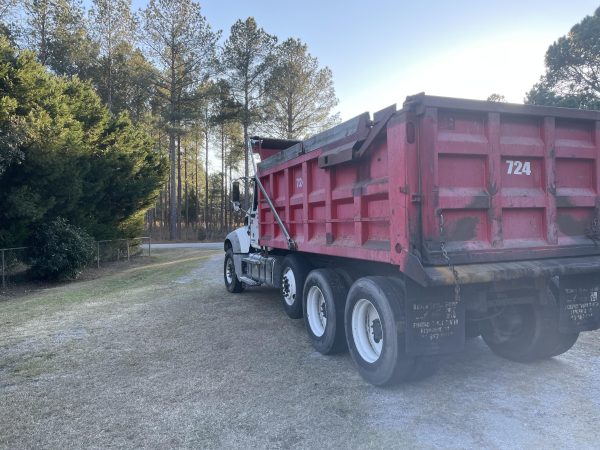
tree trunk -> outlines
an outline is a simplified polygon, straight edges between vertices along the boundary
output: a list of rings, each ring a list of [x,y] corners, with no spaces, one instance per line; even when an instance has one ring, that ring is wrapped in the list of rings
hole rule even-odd
[[[223,224],[225,228],[225,232],[228,233],[229,231],[229,213],[230,203],[228,197],[228,187],[231,182],[228,178],[226,169],[225,167],[223,171],[224,177],[224,190],[223,194],[225,206],[224,209],[224,219]]]
[[[178,215],[176,191],[176,161],[175,128],[175,115],[177,104],[177,94],[176,90],[177,84],[176,71],[175,67],[176,57],[174,53],[174,46],[171,46],[171,75],[170,86],[169,119],[169,152],[171,160],[170,201],[170,240],[175,240],[177,233],[177,219]]]
[[[162,241],[163,236],[163,232],[165,227],[166,222],[165,219],[165,207],[166,203],[165,199],[166,193],[166,186],[161,190],[159,198],[160,206],[160,237]]]
[[[188,199],[189,195],[188,190],[187,167],[187,148],[188,147],[184,146],[184,187],[185,221],[185,235],[186,241],[188,237],[189,219],[189,209],[188,207],[189,203]]]
[[[224,132],[225,132],[223,123],[221,125],[221,194],[220,217],[220,231],[222,232],[224,228],[225,210],[225,184],[224,175],[225,153],[225,139]]]
[[[208,125],[205,131],[205,204],[204,211],[205,229],[207,236],[208,234],[209,223],[208,216],[209,189],[208,171],[209,143]]]
[[[289,100],[288,98],[287,111],[287,139],[294,139],[295,137],[293,133],[293,110],[291,97]]]
[[[231,211],[229,215],[228,231],[232,228],[233,224],[233,211]],[[229,171],[229,180],[231,183],[232,177],[232,167],[231,162],[230,160]]]
[[[194,221],[196,225],[196,231],[198,228],[198,224],[199,208],[200,204],[199,199],[199,190],[198,175],[199,167],[198,163],[199,157],[199,131],[196,135],[195,144],[195,203],[196,201],[195,210],[195,216]]]
[[[178,181],[177,186],[177,223],[178,239],[181,239],[181,213],[182,193],[181,170],[181,154],[180,137],[178,134],[177,141],[177,177]]]
[[[249,89],[246,85],[245,92],[244,115],[243,125],[244,143],[244,208],[249,208],[249,156],[247,147],[248,143],[249,113]]]
[[[177,211],[176,205],[177,201],[176,194],[176,155],[175,134],[173,130],[169,130],[169,144],[170,166],[169,195],[170,210],[169,225],[169,240],[176,240],[177,231],[176,227]]]

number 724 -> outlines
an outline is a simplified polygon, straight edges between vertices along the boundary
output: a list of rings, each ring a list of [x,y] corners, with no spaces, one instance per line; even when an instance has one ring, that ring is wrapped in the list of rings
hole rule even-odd
[[[514,160],[506,160],[507,166],[508,164],[507,170],[507,174],[520,175],[526,175],[531,176],[531,168],[529,160],[525,162]]]

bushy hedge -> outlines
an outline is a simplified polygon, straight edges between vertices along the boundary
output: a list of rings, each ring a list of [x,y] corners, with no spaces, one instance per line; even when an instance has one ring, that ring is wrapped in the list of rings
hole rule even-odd
[[[30,237],[28,254],[31,267],[30,272],[35,279],[56,280],[74,279],[78,277],[82,269],[94,259],[95,253],[94,240],[89,234],[77,227],[70,225],[64,218],[58,218],[48,224],[39,225]]]
[[[0,34],[0,248],[25,246],[36,224],[49,222],[58,217],[66,218],[70,224],[80,227],[98,239],[108,239],[140,235],[144,212],[152,206],[167,174],[167,160],[161,155],[152,138],[141,125],[134,125],[125,113],[112,117],[90,84],[77,79],[57,76],[38,63],[34,53],[16,50]]]

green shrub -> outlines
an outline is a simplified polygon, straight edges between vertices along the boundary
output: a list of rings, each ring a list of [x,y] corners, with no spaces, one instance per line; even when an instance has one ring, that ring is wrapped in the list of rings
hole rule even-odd
[[[69,224],[64,218],[58,218],[48,224],[41,225],[34,231],[30,240],[28,255],[31,267],[30,272],[33,277],[38,279],[55,280],[73,279],[77,278],[83,268],[93,260],[95,253],[94,239],[84,231]]]

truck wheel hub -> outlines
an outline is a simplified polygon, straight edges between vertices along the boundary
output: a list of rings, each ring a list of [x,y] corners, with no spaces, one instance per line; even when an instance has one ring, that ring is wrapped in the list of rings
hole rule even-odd
[[[366,299],[360,299],[354,306],[352,313],[352,336],[355,347],[362,359],[368,363],[373,363],[379,359],[383,348],[383,328],[379,314],[373,303]]]
[[[306,312],[310,328],[313,334],[317,337],[321,337],[325,332],[327,321],[327,314],[325,298],[321,290],[318,286],[311,286],[307,294]]]
[[[294,304],[296,297],[296,286],[294,274],[291,268],[287,268],[284,272],[282,279],[282,293],[285,301],[290,307]]]

